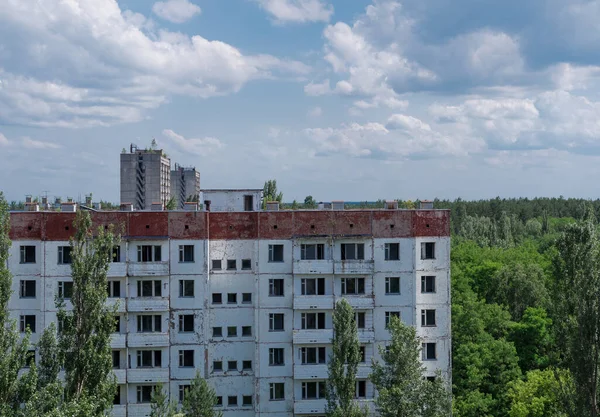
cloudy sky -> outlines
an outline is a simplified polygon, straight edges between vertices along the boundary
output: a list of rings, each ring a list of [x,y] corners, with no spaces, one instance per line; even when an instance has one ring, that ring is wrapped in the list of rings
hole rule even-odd
[[[23,199],[24,194],[74,196],[94,192],[94,197],[119,202],[118,154],[131,143],[146,147],[154,137],[175,163],[194,165],[201,171],[203,188],[261,188],[266,179],[276,178],[287,202],[311,194],[318,200],[370,200],[380,198],[484,198],[497,196],[566,196],[599,197],[594,179],[600,176],[600,0],[370,0],[100,0],[3,0],[0,12],[0,187],[10,199]]]

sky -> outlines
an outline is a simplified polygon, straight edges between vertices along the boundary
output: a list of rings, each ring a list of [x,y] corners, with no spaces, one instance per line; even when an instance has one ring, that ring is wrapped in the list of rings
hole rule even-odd
[[[133,143],[146,148],[154,138],[175,164],[196,167],[201,173],[201,188],[262,188],[265,180],[276,179],[286,202],[312,195],[317,201],[346,200],[519,197],[552,196],[599,198],[597,187],[591,187],[600,173],[600,0],[166,0],[154,2],[149,0],[3,0],[0,12],[0,188],[9,200],[23,200],[26,194],[72,197],[93,193],[95,200],[119,201],[119,153]]]

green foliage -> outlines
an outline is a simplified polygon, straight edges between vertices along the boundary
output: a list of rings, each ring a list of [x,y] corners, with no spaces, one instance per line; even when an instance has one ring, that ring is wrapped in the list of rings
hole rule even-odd
[[[265,182],[263,189],[263,209],[266,209],[266,203],[272,201],[276,201],[281,203],[283,199],[283,195],[282,192],[278,192],[276,180],[269,180]]]
[[[554,345],[553,337],[551,333],[552,320],[547,315],[546,309],[538,308],[527,308],[525,311],[521,321],[512,325],[509,338],[514,343],[519,359],[519,366],[523,372],[539,369],[546,369],[550,364],[549,354]]]
[[[197,373],[195,377],[191,382],[190,388],[185,392],[182,411],[186,417],[221,417],[222,413],[219,411],[213,410],[217,403],[217,397],[213,388]]]
[[[313,198],[311,194],[304,199],[303,207],[306,209],[313,209],[317,208],[317,203]]]
[[[333,328],[332,351],[328,365],[328,376],[326,393],[327,399],[327,417],[339,416],[356,417],[367,415],[366,411],[361,409],[354,400],[356,389],[356,377],[359,363],[361,359],[360,346],[358,339],[357,327],[354,312],[347,300],[343,298],[336,303],[333,315]]]
[[[372,373],[370,377],[378,392],[378,396],[375,401],[380,417],[445,417],[449,415],[450,407],[450,397],[442,377],[439,373],[434,382],[424,378],[424,367],[419,360],[421,342],[416,336],[416,331],[414,327],[405,325],[397,317],[392,317],[389,324],[389,329],[391,336],[391,342],[386,349],[380,346],[380,352],[383,362],[373,362]]]
[[[151,402],[151,410],[150,417],[174,417],[177,412],[177,407],[176,403],[172,400],[170,400],[164,390],[160,386],[156,386],[152,391]]]
[[[571,379],[568,371],[546,369],[548,370],[533,370],[527,373],[524,380],[516,380],[509,384],[509,389],[508,396],[511,402],[509,412],[509,417],[566,417],[560,398],[561,386],[569,385]]]
[[[168,210],[174,210],[177,208],[177,204],[176,200],[174,196],[171,196],[165,206],[165,209]]]

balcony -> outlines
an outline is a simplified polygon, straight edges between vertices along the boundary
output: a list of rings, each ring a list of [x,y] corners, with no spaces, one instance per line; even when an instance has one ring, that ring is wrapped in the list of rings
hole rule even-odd
[[[114,349],[118,349],[127,347],[126,346],[126,334],[113,333],[115,334],[111,334],[110,339],[111,337],[111,347]]]
[[[126,310],[126,303],[124,298],[107,298],[106,305],[111,308],[116,305],[117,307],[116,311],[119,312],[125,312]]]
[[[124,262],[113,262],[109,264],[109,266],[107,274],[108,277],[125,277],[127,273],[127,264]]]
[[[124,369],[114,369],[111,371],[115,374],[117,381],[118,384],[125,384],[126,382],[126,370]]]
[[[135,368],[133,369],[129,369],[127,373],[127,383],[158,383],[169,382],[169,368]]]
[[[164,262],[130,262],[128,266],[128,275],[134,277],[157,276],[165,276],[169,275],[169,265],[166,261]]]
[[[345,298],[354,309],[362,310],[369,309],[374,309],[374,295],[346,295],[342,297]]]
[[[358,329],[358,338],[360,343],[362,344],[366,344],[373,343],[375,339],[374,330],[370,329]]]
[[[127,406],[125,405],[114,405],[112,409],[111,416],[114,417],[126,417],[127,415]]]
[[[151,405],[149,404],[142,404],[130,403],[127,407],[127,416],[130,417],[146,417],[150,414],[151,410]]]
[[[328,370],[326,364],[295,364],[294,367],[294,379],[299,380],[306,380],[317,379],[322,380],[328,378]]]
[[[336,260],[334,263],[334,274],[343,274],[364,275],[373,274],[374,268],[374,260]]]
[[[129,347],[146,347],[165,346],[169,345],[169,333],[131,333],[128,337],[128,343]]]
[[[293,262],[293,274],[333,274],[334,269],[332,260],[297,260]]]
[[[370,365],[364,364],[359,364],[357,371],[357,375],[356,378],[359,379],[368,379],[372,371],[372,369]]]
[[[293,332],[293,344],[330,344],[333,336],[333,329],[306,330],[294,329]]]
[[[127,303],[127,307],[128,311],[133,312],[142,312],[165,311],[169,311],[169,302],[168,298],[156,297],[134,297],[128,299]]]
[[[310,295],[306,296],[295,296],[293,302],[293,309],[304,310],[316,309],[323,310],[329,310],[333,309],[334,304],[332,295]]]
[[[326,399],[318,399],[316,400],[301,400],[295,401],[294,406],[294,414],[298,415],[299,414],[324,414],[326,406]]]

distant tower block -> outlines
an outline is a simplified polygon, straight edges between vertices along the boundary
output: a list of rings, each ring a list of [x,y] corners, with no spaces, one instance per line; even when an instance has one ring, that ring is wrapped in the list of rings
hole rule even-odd
[[[171,186],[171,196],[175,199],[177,209],[184,209],[186,201],[195,202],[199,202],[200,190],[200,172],[194,167],[183,167],[176,163],[175,165],[175,169],[171,171],[171,178],[170,182]]]

